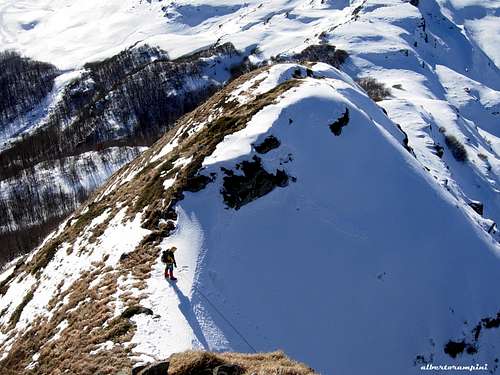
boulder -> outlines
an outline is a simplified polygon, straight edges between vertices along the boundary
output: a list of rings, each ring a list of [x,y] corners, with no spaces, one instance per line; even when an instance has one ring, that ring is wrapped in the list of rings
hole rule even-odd
[[[239,375],[243,373],[242,369],[239,366],[231,364],[224,364],[226,365],[221,365],[214,368],[213,371],[213,375]]]
[[[160,361],[148,365],[146,366],[141,366],[137,367],[132,370],[132,375],[167,375],[168,373],[169,365],[169,361]]]
[[[469,206],[477,213],[482,216],[484,211],[484,207],[483,203],[477,201],[473,201],[469,203]]]

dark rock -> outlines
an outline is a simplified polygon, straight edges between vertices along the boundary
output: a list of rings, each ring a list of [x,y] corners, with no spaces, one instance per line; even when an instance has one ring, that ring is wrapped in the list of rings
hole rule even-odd
[[[402,133],[404,136],[403,143],[403,147],[411,154],[415,157],[415,155],[413,149],[409,144],[409,139],[407,134],[402,128],[399,124],[396,124],[398,128]]]
[[[260,157],[254,156],[253,161],[244,161],[239,166],[244,175],[227,174],[224,178],[222,194],[224,201],[229,207],[238,209],[254,200],[271,192],[276,187],[284,187],[288,185],[289,177],[283,170],[277,170],[275,174],[267,172],[262,166]]]
[[[358,16],[358,15],[363,8],[363,5],[361,5],[357,7],[353,10],[352,15],[354,16]]]
[[[347,107],[343,115],[333,123],[330,125],[330,129],[335,136],[340,136],[342,131],[343,126],[344,127],[348,125],[349,120],[349,110]]]
[[[475,326],[475,327],[472,331],[472,332],[474,336],[474,340],[477,342],[479,339],[481,332],[482,326],[483,325],[479,324]]]
[[[490,234],[495,228],[496,227],[496,223],[494,221],[491,226],[489,228],[487,232]]]
[[[444,350],[444,352],[453,358],[456,358],[458,355],[463,353],[466,347],[466,343],[464,341],[456,342],[451,340],[445,345]]]
[[[141,370],[145,369],[148,365],[146,364],[144,365],[140,365],[133,368],[131,374],[133,375],[137,375]]]
[[[129,256],[129,253],[122,253],[119,260],[121,262],[125,261]]]
[[[153,315],[153,311],[151,309],[138,305],[133,305],[135,306],[128,307],[121,315],[122,318],[129,319],[135,315],[141,314],[152,315]]]
[[[161,362],[156,362],[141,368],[140,366],[138,371],[134,369],[132,371],[132,375],[167,375],[168,373],[169,365],[169,361],[159,361]]]
[[[483,203],[476,201],[472,201],[474,202],[470,202],[469,205],[475,212],[482,216],[484,211],[484,207]]]
[[[230,364],[226,364],[228,365],[222,365],[218,366],[213,369],[213,375],[239,375],[243,373],[243,372],[242,368],[236,365]]]
[[[144,245],[150,243],[158,244],[165,238],[169,236],[175,230],[175,226],[174,222],[169,220],[165,223],[161,223],[156,230],[149,234],[141,241],[141,245]],[[148,226],[149,229],[152,226]]]
[[[276,62],[294,62],[292,61],[301,62],[305,61],[316,62],[323,62],[338,68],[344,63],[348,56],[348,54],[346,51],[338,49],[337,50],[335,46],[326,44],[318,44],[309,46],[299,53],[291,56],[280,55],[276,57]]]
[[[302,78],[302,73],[300,69],[298,68],[296,68],[292,74],[292,77],[298,79],[298,78]]]
[[[187,182],[185,186],[184,190],[190,192],[196,192],[200,191],[205,188],[208,184],[209,183],[213,181],[213,179],[207,176],[203,175],[196,175],[188,178]]]
[[[474,345],[468,344],[466,346],[466,350],[467,354],[472,355],[477,353],[478,351],[478,350]]]
[[[279,147],[281,143],[280,142],[275,136],[271,135],[270,134],[261,144],[254,146],[254,147],[257,153],[262,154],[264,154],[270,151]]]
[[[498,313],[496,318],[486,318],[482,319],[483,327],[486,329],[499,328],[500,326],[500,313]]]
[[[168,207],[165,211],[163,217],[165,220],[169,220],[176,221],[178,217],[177,213],[175,210],[175,204],[171,204],[173,203],[171,202]]]
[[[434,145],[434,146],[436,153],[436,154],[440,159],[444,154],[444,149],[441,145],[437,144]]]

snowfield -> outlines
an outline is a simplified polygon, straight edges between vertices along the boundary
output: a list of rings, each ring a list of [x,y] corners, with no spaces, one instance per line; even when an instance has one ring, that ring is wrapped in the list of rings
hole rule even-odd
[[[483,365],[497,374],[500,331],[500,302],[496,288],[500,281],[500,60],[497,46],[500,21],[500,0],[420,0],[418,7],[402,0],[194,1],[120,1],[96,2],[0,0],[0,48],[11,48],[71,70],[81,68],[82,63],[112,55],[134,43],[158,45],[173,58],[216,42],[231,42],[257,63],[326,42],[350,53],[340,70],[326,64],[314,62],[269,64],[213,98],[178,123],[177,128],[112,177],[101,190],[30,255],[8,265],[0,277],[0,362],[45,374],[54,362],[63,370],[76,371],[72,361],[50,357],[58,344],[76,337],[84,341],[80,354],[88,361],[115,357],[132,364],[151,362],[186,349],[253,352],[280,349],[324,374],[419,374],[425,364]],[[27,352],[30,356],[15,363],[10,359],[17,345],[24,345],[37,316],[44,323],[41,339],[51,341]],[[175,244],[178,283],[165,281],[159,254]],[[361,87],[360,78],[375,78],[389,93],[375,103]],[[228,113],[243,116],[269,96],[268,102],[241,123],[225,117]],[[194,166],[197,179],[188,190],[183,172]],[[232,129],[205,155],[208,145],[225,128]],[[111,336],[116,323],[128,327],[123,336]],[[206,136],[186,152],[182,147],[200,135]],[[138,305],[146,309],[127,318],[123,316]],[[96,320],[81,317],[95,308]],[[230,204],[235,194],[244,202],[237,206]],[[64,318],[65,308],[76,313]]]
[[[337,73],[319,68],[319,74],[332,77],[319,82],[306,82],[256,115],[246,128],[225,139],[205,163],[203,174],[220,173],[221,167],[233,169],[238,162],[251,159],[256,153],[250,151],[254,142],[272,134],[282,142],[281,146],[262,157],[267,171],[283,168],[298,180],[236,211],[226,208],[220,195],[221,177],[200,193],[189,194],[180,204],[179,234],[172,237],[163,248],[175,243],[181,254],[202,250],[191,300],[192,309],[199,312],[192,330],[195,335],[199,324],[207,324],[202,340],[193,340],[196,346],[205,341],[204,349],[248,351],[284,348],[287,353],[311,364],[323,373],[420,373],[414,362],[418,354],[441,364],[451,360],[441,349],[447,341],[461,336],[464,321],[475,322],[498,311],[496,292],[490,287],[498,282],[499,246],[470,222],[457,201],[436,185],[405,150],[397,146],[381,125],[369,119],[377,116],[378,107],[373,106],[359,110],[360,93],[342,80]],[[333,135],[328,126],[345,111],[349,108],[350,120],[338,138]],[[186,244],[180,241],[185,230],[192,230],[193,220],[196,224],[194,237],[202,237],[204,241]],[[461,359],[461,363],[491,362],[488,349],[483,354]],[[483,341],[480,347],[496,349],[498,334]],[[283,164],[291,153],[292,161]],[[161,280],[161,271],[156,271],[156,277]]]
[[[152,315],[140,314],[131,318],[137,328],[130,342],[133,360],[149,362],[189,348],[244,351],[283,349],[291,355],[310,364],[322,373],[419,373],[419,357],[428,362],[446,363],[452,360],[443,350],[448,340],[459,340],[468,329],[463,322],[480,322],[484,317],[495,316],[499,306],[493,286],[499,282],[500,245],[468,216],[468,208],[434,180],[388,130],[392,123],[345,74],[325,64],[317,64],[312,67],[313,78],[307,76],[305,67],[282,63],[269,69],[255,92],[295,70],[306,78],[257,113],[244,128],[226,137],[205,160],[200,174],[218,176],[200,192],[190,193],[178,204],[176,231],[159,244],[161,250],[176,245],[179,283],[165,282],[160,260],[155,260],[144,290],[128,287],[122,290],[141,297],[141,305],[152,310]],[[108,266],[117,267],[120,254],[132,251],[147,233],[141,226],[140,214],[132,221],[123,223],[124,207],[108,225],[98,243],[89,244],[90,230],[105,222],[107,212],[92,222],[73,246],[73,260],[65,255],[67,248],[63,245],[43,273],[33,298],[25,307],[15,329],[22,330],[30,316],[52,313],[44,308],[52,292],[44,284],[44,277],[57,274],[66,275],[60,293],[68,288],[79,272],[72,265],[77,264],[82,272],[102,256]],[[257,156],[267,172],[282,170],[291,178],[287,186],[280,187],[236,210],[226,206],[222,194],[228,169],[243,176],[236,166]],[[29,290],[37,281],[31,276],[22,283],[20,274],[12,280],[9,292],[2,298],[0,308],[10,307],[0,321],[6,325],[23,296],[22,290]],[[499,333],[486,331],[477,343],[478,352],[472,356],[462,354],[460,364],[492,363]],[[280,146],[264,154],[255,152],[255,147],[271,135],[279,140]],[[337,137],[330,127],[347,111],[348,121]],[[105,352],[110,343],[96,347],[99,353]],[[56,286],[60,280],[52,276],[51,285]],[[113,304],[120,306],[120,291]],[[115,317],[123,312],[123,306],[115,311]],[[96,281],[96,286],[106,276],[105,272]],[[136,234],[128,241],[125,233]]]

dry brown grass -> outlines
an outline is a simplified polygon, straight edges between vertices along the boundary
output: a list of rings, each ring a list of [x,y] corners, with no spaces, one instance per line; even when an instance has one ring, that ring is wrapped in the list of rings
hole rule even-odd
[[[317,374],[314,370],[303,364],[290,359],[283,352],[279,351],[268,353],[249,354],[237,353],[215,353],[195,351],[188,351],[171,355],[170,362],[169,375],[185,375],[196,374],[206,369],[212,369],[218,365],[227,364],[237,365],[243,369],[243,375],[312,375]]]
[[[366,92],[371,99],[375,101],[381,101],[391,96],[391,90],[382,83],[377,81],[374,77],[363,77],[356,81]]]
[[[104,269],[104,262],[96,270],[84,272],[80,278],[64,292],[53,297],[49,304],[52,308],[52,318],[37,318],[25,332],[15,341],[12,349],[6,359],[0,363],[1,367],[7,369],[12,374],[61,374],[65,372],[75,374],[115,374],[117,369],[125,368],[130,370],[132,363],[128,358],[131,348],[125,348],[120,344],[131,340],[135,328],[127,319],[113,318],[113,311],[110,306],[117,288],[118,273]],[[90,354],[97,346],[109,340],[118,343],[110,350]],[[37,365],[32,371],[25,369],[30,364],[32,356],[37,353],[41,354]],[[58,325],[66,320],[68,324],[62,332],[58,332]],[[67,297],[68,303],[63,305],[56,303]],[[99,276],[100,280],[95,286],[91,287],[91,283]],[[60,337],[54,339],[55,333],[59,333]]]

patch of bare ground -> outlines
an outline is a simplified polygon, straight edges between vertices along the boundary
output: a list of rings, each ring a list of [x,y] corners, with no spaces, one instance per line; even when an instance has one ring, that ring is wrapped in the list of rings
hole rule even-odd
[[[185,375],[202,373],[204,370],[207,373],[212,373],[210,370],[222,365],[232,365],[238,368],[241,375],[313,375],[317,374],[314,370],[303,364],[290,359],[283,352],[279,351],[268,353],[247,354],[237,353],[215,353],[195,351],[187,351],[172,355],[170,359],[169,375]]]

